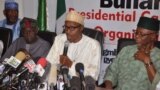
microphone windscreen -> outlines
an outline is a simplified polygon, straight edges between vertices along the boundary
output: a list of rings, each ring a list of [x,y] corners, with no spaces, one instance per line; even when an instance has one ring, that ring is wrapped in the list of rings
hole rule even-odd
[[[36,66],[34,70],[34,72],[38,73],[38,75],[42,77],[45,71],[45,69],[44,69],[47,65],[47,60],[45,58],[41,57],[38,61]]]
[[[25,60],[26,56],[24,52],[22,51],[18,51],[15,56],[11,56],[7,61],[7,64],[15,68],[16,68]]]
[[[56,85],[57,81],[57,66],[55,65],[51,65],[51,67],[49,71],[50,71],[48,75],[48,83],[49,85],[53,84]]]
[[[77,73],[78,72],[83,73],[84,71],[84,65],[81,63],[77,63],[75,67]]]
[[[47,60],[45,58],[41,57],[38,61],[37,64],[40,64],[43,68],[46,67],[47,63]]]
[[[70,90],[80,90],[81,88],[81,82],[79,77],[73,76],[71,80],[70,81],[71,86]]]
[[[23,61],[26,57],[25,53],[21,51],[20,51],[16,53],[15,58],[19,59],[17,60]]]

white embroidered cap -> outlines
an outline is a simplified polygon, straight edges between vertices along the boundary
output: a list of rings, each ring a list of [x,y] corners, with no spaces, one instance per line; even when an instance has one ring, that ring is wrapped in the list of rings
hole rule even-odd
[[[67,12],[66,21],[72,21],[78,23],[82,25],[84,25],[84,17],[75,11],[70,11],[68,14]]]

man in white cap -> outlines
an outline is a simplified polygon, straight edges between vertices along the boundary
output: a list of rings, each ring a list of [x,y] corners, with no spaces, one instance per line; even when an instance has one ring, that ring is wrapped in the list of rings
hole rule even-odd
[[[65,34],[61,34],[55,37],[55,40],[52,47],[51,48],[49,54],[47,55],[47,59],[52,65],[53,69],[57,68],[57,65],[60,64],[68,67],[69,69],[69,75],[72,76],[76,76],[75,65],[78,63],[82,63],[84,66],[84,76],[88,76],[87,75],[92,77],[96,80],[97,80],[99,73],[100,64],[101,56],[101,48],[99,42],[87,36],[82,33],[84,28],[84,17],[75,11],[72,11],[68,13],[65,20],[65,24],[63,27],[65,31]],[[56,84],[56,79],[57,75],[56,74],[56,70],[52,70],[51,68],[52,75],[49,75],[53,78],[51,79],[49,76],[49,82],[54,82],[52,83]],[[66,46],[68,50],[66,54],[64,50],[65,49],[67,49],[63,47]],[[65,45],[67,41],[69,42],[69,45]]]
[[[13,36],[12,42],[17,39],[20,35],[20,19],[18,17],[19,12],[18,7],[18,3],[13,0],[5,0],[4,11],[3,10],[4,16],[7,18],[1,21],[0,22],[0,27],[3,27],[8,28],[12,30]]]

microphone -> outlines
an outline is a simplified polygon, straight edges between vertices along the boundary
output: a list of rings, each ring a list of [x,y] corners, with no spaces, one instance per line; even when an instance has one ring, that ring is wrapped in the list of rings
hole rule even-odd
[[[79,75],[81,81],[85,81],[83,73],[84,73],[84,65],[81,63],[77,63],[75,66],[76,73],[77,71]]]
[[[31,77],[30,79],[31,75],[33,75],[35,66],[36,66],[35,62],[36,61],[31,58],[25,62],[24,63],[22,67],[21,67],[16,75],[16,76],[12,79],[16,81],[17,79],[18,81],[19,89],[23,89],[27,90],[24,88],[28,88],[29,90],[29,82],[31,81]]]
[[[64,90],[68,89],[67,90],[70,88],[70,82],[68,78],[68,74],[69,70],[67,66],[61,66],[61,71],[63,76],[64,84]]]
[[[34,59],[29,59],[28,61],[24,63],[24,68],[28,69],[30,73],[34,73],[34,69],[36,65],[34,61],[32,60]]]
[[[15,57],[13,56],[10,57],[6,62],[8,66],[9,67],[6,67],[4,71],[0,76],[0,80],[3,80],[4,77],[8,75],[11,71],[15,69],[25,60],[26,56],[24,52],[22,51],[20,51],[16,53]]]
[[[45,68],[47,64],[47,60],[45,58],[41,57],[38,61],[36,66],[35,66],[33,71],[34,71],[32,75],[31,76],[31,81],[32,79],[31,84],[32,82],[39,83],[42,81],[40,79],[43,75],[45,71],[44,68]]]
[[[0,74],[2,74],[4,70],[6,65],[7,65],[7,62],[8,58],[5,58],[3,62],[0,63]]]
[[[68,51],[69,41],[67,41],[69,40],[65,41],[64,46],[63,55],[65,55],[66,56]]]
[[[37,61],[37,65],[34,67],[33,74],[31,74],[30,73],[29,78],[28,82],[29,80],[28,87],[31,89],[36,89],[37,90],[38,88],[38,84],[40,84],[41,83],[41,79],[45,71],[44,68],[45,68],[47,64],[47,60],[44,58],[42,57]]]
[[[38,73],[38,75],[42,77],[45,71],[44,69],[46,66],[48,62],[47,61],[45,58],[41,57],[38,61],[36,67],[35,65],[34,72],[37,73]]]
[[[12,56],[7,60],[7,64],[11,66],[12,67],[16,68],[20,65],[23,60],[25,60],[26,56],[24,52],[21,51],[17,52],[17,53],[14,58],[14,56]]]
[[[16,76],[15,77],[15,78],[18,77],[25,72],[28,71],[31,73],[35,72],[34,71],[35,66],[36,66],[35,62],[31,59],[30,59],[26,61],[18,72]]]
[[[19,68],[15,71],[17,72],[16,76],[13,76],[15,77],[11,80],[14,80],[24,73],[24,72],[28,71],[26,72],[30,71],[28,72],[33,73],[34,68],[36,65],[32,58],[31,59],[31,55],[28,53],[30,52],[28,52],[24,49],[20,49],[18,50],[25,53],[25,59],[26,59],[24,63],[22,64],[24,65],[19,66]],[[23,76],[23,78],[24,78],[24,77]]]
[[[57,73],[58,75],[57,66],[55,65],[51,65],[51,67],[49,71],[50,71],[48,75],[48,83],[49,87],[51,90],[55,88],[53,87],[57,84],[58,80],[57,81],[58,76]]]
[[[81,84],[81,90],[84,90],[85,84],[84,73],[83,75],[84,71],[84,65],[82,63],[78,63],[75,65],[75,69],[78,74],[80,78]]]

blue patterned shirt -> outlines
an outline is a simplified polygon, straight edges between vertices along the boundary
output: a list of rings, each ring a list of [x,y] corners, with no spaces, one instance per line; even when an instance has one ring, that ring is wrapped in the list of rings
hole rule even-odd
[[[13,25],[7,25],[6,23],[6,19],[5,19],[1,21],[0,22],[0,27],[8,28],[12,30],[13,35],[12,40],[12,42],[18,38],[19,38],[20,34],[20,19],[18,19],[18,21]]]

